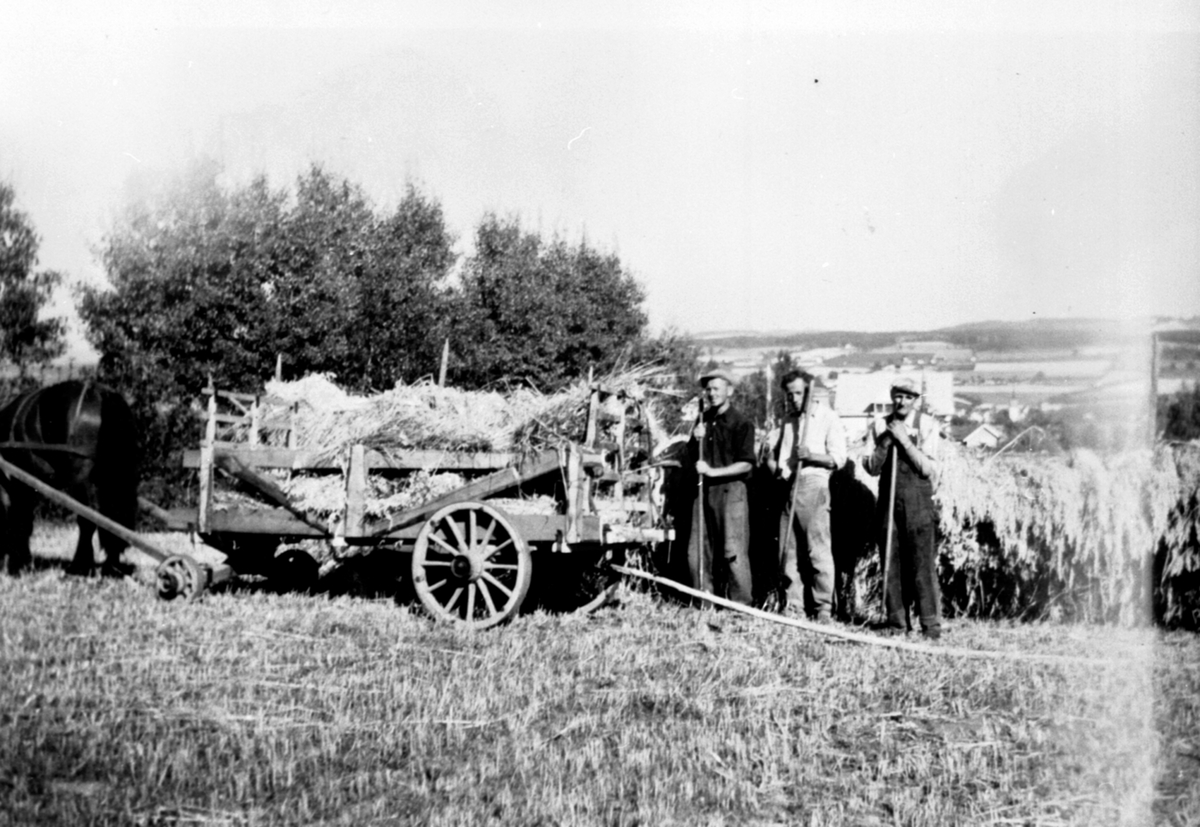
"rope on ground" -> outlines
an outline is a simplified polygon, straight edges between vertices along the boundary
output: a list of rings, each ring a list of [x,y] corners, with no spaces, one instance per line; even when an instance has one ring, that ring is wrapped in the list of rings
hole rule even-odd
[[[1117,664],[1118,660],[1071,656],[969,649],[949,646],[914,643],[861,633],[796,618],[792,618],[737,603],[715,595],[697,590],[666,578],[628,567],[614,564],[610,567],[618,573],[654,582],[689,596],[763,620],[857,643],[874,646],[924,654],[983,659],[1036,661],[1054,663],[1070,663],[1111,666]]]

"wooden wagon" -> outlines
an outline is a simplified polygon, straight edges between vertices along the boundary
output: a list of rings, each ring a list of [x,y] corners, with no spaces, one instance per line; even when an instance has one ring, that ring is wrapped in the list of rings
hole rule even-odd
[[[572,582],[546,583],[543,588],[574,594],[582,609],[601,604],[615,580],[605,563],[633,548],[668,541],[671,535],[657,503],[658,470],[651,461],[653,450],[645,400],[630,391],[595,384],[590,387],[585,434],[580,443],[567,442],[530,454],[445,450],[380,451],[358,444],[338,452],[297,446],[287,423],[265,423],[261,398],[208,388],[201,446],[184,454],[184,465],[197,471],[196,506],[158,512],[170,529],[192,532],[225,554],[232,573],[259,574],[304,586],[317,579],[313,543],[328,549],[334,561],[366,552],[408,556],[409,582],[421,604],[436,618],[485,628],[515,616],[529,592],[535,562],[550,554],[574,564],[551,566],[555,572],[567,572]],[[460,474],[464,484],[427,502],[382,516],[368,514],[364,493],[372,476],[397,477],[430,470]],[[280,474],[329,475],[344,484],[344,500],[332,515],[316,517],[287,495],[279,483]],[[175,562],[175,591],[191,598],[214,578]],[[241,501],[220,503],[220,489],[241,491]],[[536,498],[537,508],[521,507]]]

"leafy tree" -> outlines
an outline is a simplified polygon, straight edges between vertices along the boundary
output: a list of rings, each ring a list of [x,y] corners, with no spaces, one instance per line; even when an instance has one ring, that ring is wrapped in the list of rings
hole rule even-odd
[[[452,344],[458,362],[452,375],[456,384],[478,388],[503,378],[548,389],[559,387],[592,369],[603,373],[630,357],[645,331],[648,319],[641,307],[645,292],[614,254],[602,254],[583,241],[573,245],[557,237],[546,243],[536,234],[522,230],[518,219],[501,219],[490,213],[481,220],[476,233],[475,253],[465,264]]]
[[[779,382],[786,373],[798,367],[788,350],[779,350],[770,365],[770,378],[765,369],[758,370],[743,379],[739,386],[736,401],[740,409],[759,427],[768,427],[781,421],[786,414],[786,404]]]
[[[196,397],[212,377],[218,387],[253,391],[275,372],[276,357],[282,355],[286,376],[318,371],[335,372],[342,384],[354,389],[390,387],[399,379],[413,380],[436,369],[438,337],[445,322],[445,280],[455,259],[439,206],[410,186],[394,211],[379,216],[359,188],[314,166],[297,181],[295,195],[271,188],[263,177],[232,191],[217,185],[218,166],[206,162],[193,168],[163,191],[131,207],[104,240],[100,254],[111,286],[83,291],[78,306],[90,339],[101,354],[100,374],[133,397],[152,462],[164,473],[177,442],[195,439],[182,406]]]
[[[62,275],[54,271],[35,270],[40,240],[25,213],[16,208],[14,190],[10,185],[0,182],[0,363],[15,365],[23,377],[31,366],[45,363],[62,353],[65,348],[63,337],[65,326],[62,318],[42,318],[42,312],[55,288],[62,282]]]

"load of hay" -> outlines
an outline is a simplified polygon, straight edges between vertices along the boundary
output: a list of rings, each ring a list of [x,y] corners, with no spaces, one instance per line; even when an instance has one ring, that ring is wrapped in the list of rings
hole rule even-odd
[[[264,443],[314,449],[320,457],[346,463],[351,446],[358,444],[392,457],[411,450],[513,453],[514,462],[543,449],[584,441],[591,385],[584,379],[552,395],[523,387],[504,394],[497,391],[467,391],[424,382],[409,385],[401,383],[390,391],[370,396],[353,396],[337,386],[329,375],[315,374],[293,382],[268,381],[259,411]],[[424,504],[465,484],[462,476],[429,468],[398,478],[369,474],[365,508],[368,517],[382,516]],[[345,506],[344,475],[276,473],[275,480],[303,510],[320,519],[334,518]],[[666,375],[658,368],[644,366],[626,369],[595,380],[609,391],[621,391],[632,398],[643,399],[653,438],[660,438],[659,414],[655,409],[661,397],[645,391],[661,383]],[[512,510],[554,510],[554,503],[543,498],[533,504],[505,503]]]
[[[1200,483],[1200,447],[1162,445],[1154,450],[1130,451],[1104,456],[1080,449],[1064,456],[1020,455],[983,457],[947,446],[938,493],[944,569],[943,580],[949,601],[962,611],[997,616],[1045,616],[1136,625],[1153,619],[1171,624],[1200,626],[1200,515],[1196,506]]]
[[[386,454],[411,449],[513,452],[521,454],[583,440],[590,388],[584,379],[556,393],[546,394],[524,387],[504,394],[497,391],[469,391],[442,387],[427,381],[410,385],[399,383],[390,391],[367,397],[353,396],[338,388],[328,375],[316,374],[294,382],[267,382],[262,420],[268,427],[268,441],[281,442],[290,427],[295,447],[311,447],[337,456],[356,443]],[[644,398],[647,388],[659,383],[665,376],[660,369],[645,366],[630,368],[595,380],[607,389],[624,391],[635,398]],[[658,416],[651,403],[649,413],[656,429]]]

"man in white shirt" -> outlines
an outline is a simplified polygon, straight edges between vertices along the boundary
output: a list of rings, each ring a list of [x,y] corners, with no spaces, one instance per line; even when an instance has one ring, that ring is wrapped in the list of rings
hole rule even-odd
[[[940,598],[935,537],[937,516],[933,500],[933,492],[939,468],[941,438],[936,420],[918,410],[916,402],[920,394],[912,377],[900,375],[891,384],[893,411],[884,419],[873,422],[868,434],[863,466],[868,473],[879,476],[880,542],[886,575],[884,586],[886,621],[889,631],[908,632],[912,627],[909,607],[915,603],[923,635],[935,640],[941,637]],[[894,498],[891,492],[892,479],[896,482]],[[890,549],[886,538],[890,529]]]
[[[822,623],[831,622],[835,576],[830,527],[829,473],[845,464],[848,444],[840,417],[829,405],[828,390],[819,379],[803,371],[790,371],[780,379],[790,413],[767,456],[767,468],[779,479],[788,483],[791,490],[780,521],[780,548],[781,586],[785,591],[785,613],[799,616],[802,611],[810,618]]]

